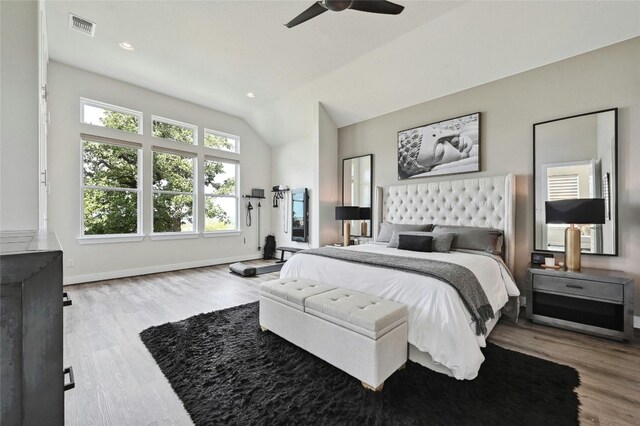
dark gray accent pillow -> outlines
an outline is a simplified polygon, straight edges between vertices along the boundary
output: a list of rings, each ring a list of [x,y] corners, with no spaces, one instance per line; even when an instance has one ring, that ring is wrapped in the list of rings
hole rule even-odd
[[[433,225],[429,224],[422,224],[418,225],[410,224],[396,224],[385,222],[380,225],[380,229],[378,235],[376,239],[377,242],[389,242],[394,232],[408,231],[419,232],[417,231],[426,232],[431,231]]]
[[[429,236],[433,237],[432,244],[432,252],[449,252],[451,248],[452,242],[456,234],[450,233],[444,233],[436,234],[432,232],[417,232],[406,231],[402,232],[394,232],[393,236],[387,245],[387,247],[394,248],[399,248],[399,235],[416,235]]]
[[[433,238],[432,236],[422,235],[400,234],[399,237],[399,242],[398,249],[422,252],[432,252],[432,244]]]
[[[496,229],[479,227],[456,226],[436,225],[433,230],[434,234],[447,233],[455,233],[455,237],[452,244],[452,249],[463,249],[483,251],[491,254],[498,255],[502,254],[504,239],[502,231]]]

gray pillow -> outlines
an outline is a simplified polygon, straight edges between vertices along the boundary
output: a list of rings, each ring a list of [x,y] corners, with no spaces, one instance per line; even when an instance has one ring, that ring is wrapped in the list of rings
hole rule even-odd
[[[378,235],[376,239],[377,242],[389,242],[394,232],[407,231],[422,231],[424,232],[431,231],[433,225],[429,224],[413,225],[415,224],[396,224],[385,222],[380,225],[380,229]],[[396,245],[397,248],[397,242]]]
[[[497,229],[477,227],[455,226],[436,225],[433,230],[434,234],[445,233],[455,233],[455,237],[452,244],[452,249],[463,249],[483,251],[492,254],[501,255],[504,241],[503,232]]]
[[[450,233],[442,233],[436,234],[432,232],[419,232],[406,231],[402,232],[394,232],[392,237],[386,247],[394,248],[398,248],[399,244],[399,235],[416,235],[429,236],[433,237],[431,251],[436,252],[449,252],[454,238],[456,234]]]

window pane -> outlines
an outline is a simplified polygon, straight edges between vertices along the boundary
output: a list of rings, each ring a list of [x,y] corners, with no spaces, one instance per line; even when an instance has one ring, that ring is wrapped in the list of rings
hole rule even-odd
[[[83,165],[84,181],[85,185],[94,186],[125,188],[130,188],[134,189],[138,187],[138,149],[100,143],[89,141],[83,141]]]
[[[236,195],[236,165],[232,163],[220,162],[222,161],[205,160],[204,165],[205,171],[204,176],[205,194],[228,195]]]
[[[205,197],[205,231],[237,230],[237,198],[224,198],[209,196]]]
[[[153,119],[153,136],[160,138],[168,139],[189,144],[194,144],[195,137],[194,136],[194,129],[167,123]]]
[[[159,194],[154,194],[153,209],[154,213],[153,222],[153,232],[189,232],[194,231],[193,218],[193,195],[181,195]]]
[[[89,124],[116,129],[129,132],[135,133],[139,132],[140,119],[137,115],[114,111],[93,105],[83,104],[83,122]]]
[[[204,146],[206,147],[233,152],[237,152],[237,138],[230,137],[219,135],[205,129],[204,138]]]
[[[137,217],[138,209],[136,192],[106,190],[84,189],[84,235],[128,234],[137,233]]]
[[[194,192],[194,159],[190,157],[185,157],[178,155],[159,152],[153,152],[153,189],[158,190],[182,192]]]

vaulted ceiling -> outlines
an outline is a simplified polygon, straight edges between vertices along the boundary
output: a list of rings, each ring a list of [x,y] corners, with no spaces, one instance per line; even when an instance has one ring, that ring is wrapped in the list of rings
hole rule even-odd
[[[55,60],[245,118],[270,144],[278,144],[292,141],[309,134],[313,104],[321,101],[338,127],[347,125],[537,67],[640,35],[640,2],[469,2],[396,0],[406,8],[402,14],[395,16],[376,15],[348,10],[340,13],[327,12],[291,30],[283,25],[310,5],[311,1],[184,1],[47,1],[46,7],[50,58]],[[67,15],[71,12],[96,23],[95,37],[91,38],[69,29]],[[117,44],[126,40],[136,48],[133,52],[124,51]],[[250,91],[257,95],[252,99],[244,96]]]

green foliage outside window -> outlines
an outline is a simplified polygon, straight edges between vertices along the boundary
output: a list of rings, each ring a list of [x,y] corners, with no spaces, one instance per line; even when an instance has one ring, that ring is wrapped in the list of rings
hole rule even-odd
[[[159,121],[154,120],[152,124],[153,124],[153,136],[160,138],[168,139],[176,141],[190,144],[194,144],[194,131],[191,129]]]
[[[88,141],[83,141],[83,166],[84,182],[86,186],[118,188],[135,190],[138,186],[138,150],[134,148],[124,147]],[[84,235],[120,234],[137,233],[137,192],[98,189],[88,189],[84,189]]]
[[[225,150],[235,152],[235,143],[232,143],[228,138],[210,133],[205,132],[204,139],[204,146],[210,148]]]
[[[129,132],[137,133],[139,128],[139,121],[138,117],[134,115],[126,114],[108,110],[104,110],[103,116],[100,117],[100,121],[104,126],[109,128],[121,130]]]
[[[138,188],[138,149],[88,141],[83,141],[83,169],[85,186],[94,186],[99,188],[84,188],[84,235],[127,234],[138,232],[138,194],[134,191]],[[191,231],[193,227],[193,194],[161,194],[155,193],[153,199],[153,232],[172,232]],[[193,158],[154,152],[152,189],[162,191],[185,192],[194,193]],[[232,195],[236,193],[235,172],[231,177],[221,178],[225,173],[225,163],[217,161],[205,161],[204,182],[207,194]],[[207,196],[205,200],[205,213],[206,231],[231,228],[235,212],[228,212],[215,202],[215,197]],[[138,129],[138,117],[106,110],[100,120],[105,127],[134,132]],[[154,122],[154,135],[165,138],[186,142],[190,136],[193,144],[193,134],[190,129]],[[104,187],[135,190],[125,191],[110,190]]]
[[[236,217],[234,206],[232,212],[228,211],[220,204],[220,199],[215,196],[224,195],[236,195],[236,190],[235,165],[233,164],[210,160],[205,160],[204,164],[205,170],[204,176],[205,194],[205,231],[231,230],[236,229],[236,225],[231,220]]]

